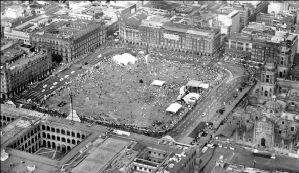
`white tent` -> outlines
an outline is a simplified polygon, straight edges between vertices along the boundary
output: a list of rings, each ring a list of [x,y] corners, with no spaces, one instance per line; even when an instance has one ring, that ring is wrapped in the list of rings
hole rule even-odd
[[[165,110],[169,112],[176,113],[182,106],[182,105],[178,103],[174,103],[170,105],[170,106]]]
[[[129,63],[130,63],[134,64],[138,59],[130,54],[129,53],[125,53],[121,55],[116,55],[112,57],[114,58],[112,58],[116,63],[126,65]]]
[[[202,88],[206,89],[209,88],[209,84],[203,83],[202,81],[190,80],[189,82],[188,80],[187,86],[192,87],[198,88]]]
[[[190,93],[183,98],[183,99],[187,104],[194,103],[199,99],[200,95],[196,93]]]
[[[1,154],[1,161],[4,161],[8,159],[8,153],[6,153],[4,149],[2,149]]]
[[[181,87],[180,90],[180,95],[184,95],[186,91],[186,86],[185,85]]]
[[[72,110],[74,111],[70,111],[70,113],[68,117],[66,119],[75,121],[80,122],[82,121],[80,119],[76,112],[76,110]]]
[[[160,86],[160,87],[164,85],[165,83],[165,81],[158,80],[154,80],[151,84],[151,85]]]

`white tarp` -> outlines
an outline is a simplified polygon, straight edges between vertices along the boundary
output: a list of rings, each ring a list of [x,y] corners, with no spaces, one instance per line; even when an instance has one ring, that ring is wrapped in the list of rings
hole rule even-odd
[[[208,89],[209,88],[209,84],[203,83],[201,85],[200,83],[200,88]]]
[[[180,90],[180,95],[184,95],[186,91],[186,86],[185,85],[181,87]]]
[[[188,81],[187,86],[199,88],[204,88],[205,89],[209,88],[209,84],[204,83],[200,81],[193,80],[189,80],[191,81]]]
[[[169,112],[176,113],[182,106],[182,105],[178,103],[174,103],[170,105],[170,106],[165,110]]]
[[[1,154],[1,161],[4,161],[8,159],[8,153],[6,153],[4,149],[2,149]]]
[[[80,119],[76,112],[76,110],[72,110],[74,111],[70,111],[70,113],[68,117],[66,119],[75,121],[80,122],[82,121]]]
[[[130,63],[134,64],[138,59],[132,55],[128,53],[125,53],[121,55],[117,55],[113,56],[113,59],[116,63],[126,65],[129,63]]]
[[[199,99],[200,95],[196,93],[190,93],[183,98],[183,99],[187,104],[194,103]]]
[[[151,85],[160,86],[160,87],[164,85],[165,83],[165,81],[158,80],[154,80],[151,84]]]

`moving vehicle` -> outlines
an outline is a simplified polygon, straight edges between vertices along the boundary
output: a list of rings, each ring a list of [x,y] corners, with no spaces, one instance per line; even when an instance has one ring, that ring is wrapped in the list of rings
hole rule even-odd
[[[57,82],[54,82],[53,85],[57,85]]]
[[[51,86],[50,89],[52,89],[56,86]]]
[[[64,79],[65,78],[60,78],[60,81],[63,81]]]
[[[44,85],[43,88],[46,88],[47,86],[48,85]]]
[[[68,78],[69,76],[70,75],[65,75],[64,79],[65,78]]]
[[[75,71],[72,71],[71,74],[75,73]]]
[[[40,92],[44,93],[45,91],[45,89],[44,89]]]

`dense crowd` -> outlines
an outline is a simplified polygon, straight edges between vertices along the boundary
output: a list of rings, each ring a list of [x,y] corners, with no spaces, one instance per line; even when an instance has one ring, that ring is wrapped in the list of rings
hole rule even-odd
[[[187,81],[193,79],[202,81],[214,85],[218,84],[224,76],[222,70],[205,65],[201,62],[208,62],[207,59],[197,57],[183,53],[154,49],[150,49],[149,65],[146,65],[144,58],[144,48],[139,48],[129,44],[116,44],[110,41],[105,43],[100,49],[123,49],[130,52],[138,58],[143,63],[138,63],[134,66],[129,64],[127,68],[121,67],[112,60],[112,55],[100,57],[101,61],[97,64],[84,75],[76,78],[72,83],[72,90],[75,97],[80,97],[74,108],[86,117],[93,116],[105,121],[112,121],[111,117],[121,122],[125,121],[126,123],[135,124],[138,122],[144,122],[144,117],[154,117],[151,115],[145,115],[153,113],[157,114],[165,111],[166,107],[177,98],[181,86],[187,83]],[[66,92],[63,90],[56,93],[56,97],[51,97],[47,105],[57,105],[57,101],[68,100]],[[175,123],[181,119],[191,107],[183,103],[183,109],[175,119],[164,118],[159,120]],[[158,89],[147,86],[155,79],[163,79],[170,82],[162,88]],[[132,114],[132,110],[127,108],[131,106],[125,102],[133,104],[134,107],[140,107],[143,115],[137,119]],[[144,88],[140,87],[141,83],[147,83]],[[154,112],[151,103],[155,106],[156,112]],[[131,119],[136,119],[134,123],[127,120]],[[68,112],[68,108],[61,112]],[[110,99],[108,104],[103,103]],[[125,117],[121,119],[118,115]],[[96,87],[96,90],[89,90]],[[122,95],[127,96],[122,99]],[[91,103],[86,105],[87,102]],[[88,114],[85,113],[87,110]],[[123,87],[127,85],[128,87]]]

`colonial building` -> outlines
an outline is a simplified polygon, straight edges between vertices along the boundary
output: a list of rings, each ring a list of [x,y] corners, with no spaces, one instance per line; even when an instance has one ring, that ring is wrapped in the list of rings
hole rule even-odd
[[[103,22],[90,21],[78,19],[74,21],[71,20],[54,22],[47,26],[43,28],[32,33],[30,39],[31,45],[43,45],[47,47],[52,55],[57,55],[62,57],[64,61],[70,61],[76,59],[81,56],[89,52],[91,52],[101,45],[105,41],[106,37],[106,30]]]
[[[36,81],[45,77],[49,75],[52,69],[52,59],[49,53],[46,49],[41,48],[37,48],[34,52],[26,52],[15,46],[16,47],[6,49],[5,51],[1,52],[1,98],[6,99],[14,96],[22,91],[30,82]]]
[[[121,19],[120,30],[120,38],[125,42],[126,42],[142,46],[143,45],[147,45],[151,47],[180,51],[188,52],[193,53],[199,55],[213,55],[220,47],[220,30],[207,27],[193,27],[190,25],[188,25],[188,20],[180,17],[172,17],[171,19],[167,12],[164,11],[158,12],[159,10],[153,13],[152,12],[140,10],[136,14],[132,15],[125,19]]]
[[[196,150],[192,146],[178,143],[168,137],[160,140],[156,139],[142,141],[131,136],[122,136],[110,134],[105,127],[97,126],[87,126],[79,122],[71,122],[70,120],[53,117],[34,111],[9,106],[5,105],[1,105],[1,125],[7,125],[1,128],[1,170],[7,172],[12,172],[32,170],[37,170],[40,172],[72,172],[76,173],[88,171],[91,172],[122,172],[126,173],[143,172],[150,172],[163,173],[167,172],[176,173],[187,173],[194,172],[194,166],[196,158]],[[65,167],[64,165],[70,165]]]
[[[296,54],[298,45],[298,36],[296,35],[283,32],[275,31],[271,29],[264,26],[259,25],[255,23],[254,25],[243,29],[242,33],[238,33],[233,35],[228,38],[225,48],[226,53],[235,55],[235,58],[241,58],[245,59],[250,63],[264,63],[268,57],[276,62],[280,61],[279,62],[279,75],[281,74],[282,77],[288,75],[288,70],[293,63],[295,54]]]

